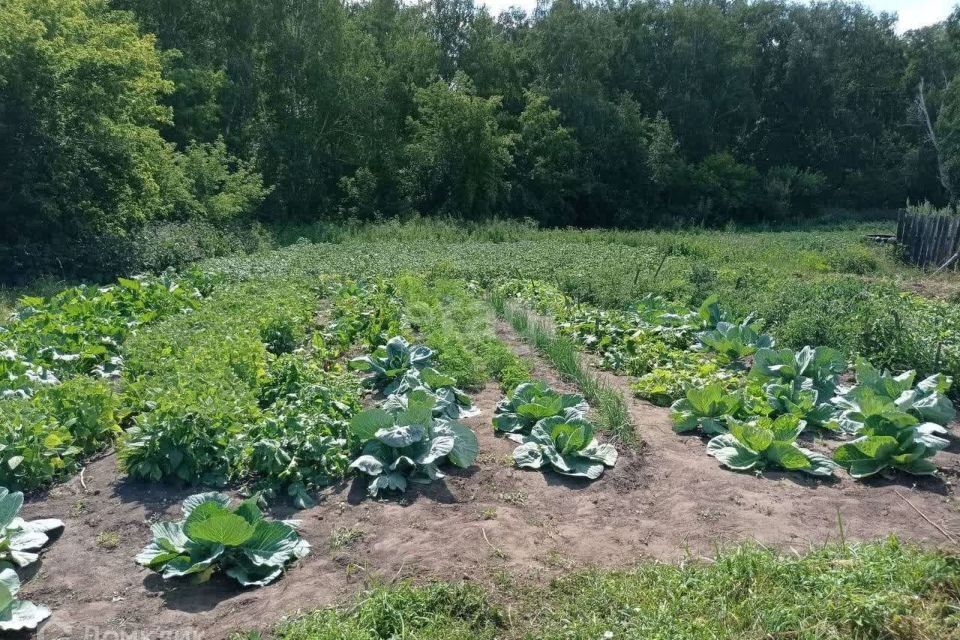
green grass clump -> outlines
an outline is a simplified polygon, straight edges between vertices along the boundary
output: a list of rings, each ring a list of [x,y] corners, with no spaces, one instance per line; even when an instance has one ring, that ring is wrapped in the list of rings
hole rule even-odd
[[[659,638],[759,640],[769,638],[795,638],[799,640],[840,640],[894,638],[956,638],[960,632],[957,590],[960,585],[960,565],[955,558],[890,541],[852,546],[832,546],[795,558],[753,545],[722,553],[714,563],[646,564],[630,571],[592,571],[559,578],[546,593],[535,594],[541,604],[525,623],[536,629],[538,637],[601,638],[609,631],[616,638],[655,639]]]
[[[418,587],[406,583],[373,589],[347,610],[324,609],[278,627],[276,637],[285,640],[378,640],[397,637],[409,640],[457,640],[469,638],[599,640],[606,638],[636,640],[761,640],[784,638],[800,640],[950,640],[960,637],[960,564],[955,557],[889,540],[857,545],[832,545],[801,556],[783,554],[752,544],[724,551],[713,562],[689,561],[679,564],[652,562],[627,570],[585,570],[560,577],[543,587],[514,586],[491,597],[477,586],[441,583]]]
[[[281,626],[272,634],[279,640],[378,640],[392,638],[414,640],[482,640],[495,638],[503,622],[503,617],[499,609],[492,604],[488,595],[478,586],[460,583],[438,583],[418,587],[406,582],[389,587],[376,588],[364,594],[348,612],[333,610],[320,610]]]

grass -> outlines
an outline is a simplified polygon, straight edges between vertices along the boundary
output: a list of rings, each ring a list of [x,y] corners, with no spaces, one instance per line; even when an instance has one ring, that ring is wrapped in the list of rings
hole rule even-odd
[[[425,277],[411,274],[398,277],[395,282],[398,294],[403,301],[405,316],[413,328],[420,334],[419,341],[429,345],[436,353],[436,361],[441,370],[457,379],[459,385],[474,389],[480,388],[489,379],[496,379],[504,389],[512,388],[530,377],[528,365],[495,337],[491,328],[487,306],[465,280],[429,274]]]
[[[636,443],[638,439],[631,422],[626,403],[621,393],[607,385],[583,363],[576,344],[566,337],[556,335],[544,322],[527,311],[508,304],[501,296],[492,295],[491,304],[498,315],[505,319],[521,336],[535,347],[549,361],[559,374],[575,383],[596,411],[598,425],[608,433],[627,443]]]
[[[113,531],[101,531],[96,538],[97,545],[105,549],[110,550],[114,549],[120,544],[120,537],[118,533]]]
[[[361,540],[366,534],[365,530],[358,526],[354,526],[349,528],[335,528],[331,533],[329,543],[329,547],[331,551],[335,551],[352,546]]]
[[[277,627],[275,637],[286,640],[367,640],[393,638],[410,640],[529,639],[599,640],[603,639],[762,640],[785,638],[800,640],[954,640],[960,637],[960,566],[956,557],[903,544],[890,540],[860,545],[834,545],[812,551],[803,556],[785,555],[752,544],[727,550],[711,561],[690,560],[679,564],[649,563],[628,570],[577,570],[542,586],[508,583],[491,592],[473,584],[437,583],[417,587],[409,583],[372,588],[347,609],[324,609]]]

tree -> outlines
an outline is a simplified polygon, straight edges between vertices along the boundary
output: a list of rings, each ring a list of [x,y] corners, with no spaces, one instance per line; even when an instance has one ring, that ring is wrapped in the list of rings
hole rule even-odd
[[[579,155],[579,147],[570,129],[560,124],[560,111],[549,106],[547,96],[528,90],[525,94],[526,106],[517,119],[518,129],[514,154],[514,166],[511,175],[511,210],[517,217],[531,217],[546,225],[570,224],[573,220],[573,199],[576,193],[576,167]]]
[[[151,35],[142,35],[129,15],[111,10],[103,0],[8,0],[0,6],[0,224],[6,231],[6,241],[17,241],[85,231],[119,235],[141,222],[171,214],[176,205],[171,197],[179,181],[172,148],[161,137],[157,127],[171,123],[171,110],[159,102],[174,86],[162,77],[162,63]]]
[[[512,162],[511,151],[513,140],[511,135],[502,131],[498,123],[500,97],[483,98],[476,96],[471,82],[465,74],[457,73],[451,83],[438,82],[416,93],[417,115],[410,120],[410,140],[405,149],[407,165],[404,174],[408,194],[416,210],[470,218],[479,218],[495,213],[509,191],[506,173]]]

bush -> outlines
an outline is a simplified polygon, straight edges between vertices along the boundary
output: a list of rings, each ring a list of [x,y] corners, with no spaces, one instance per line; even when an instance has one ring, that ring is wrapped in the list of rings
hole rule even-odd
[[[74,446],[78,447],[83,455],[88,455],[104,449],[122,431],[117,421],[118,401],[108,382],[84,376],[79,376],[61,384],[48,387],[36,396],[35,402],[60,422],[71,434]]]

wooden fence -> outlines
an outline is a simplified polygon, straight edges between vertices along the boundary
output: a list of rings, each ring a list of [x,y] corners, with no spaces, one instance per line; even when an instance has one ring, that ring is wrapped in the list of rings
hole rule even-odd
[[[941,215],[910,213],[904,211],[898,216],[897,242],[903,249],[904,258],[911,264],[924,267],[928,266],[938,269],[949,262],[948,267],[957,270],[960,265],[960,260],[957,255],[960,250],[960,215]]]

